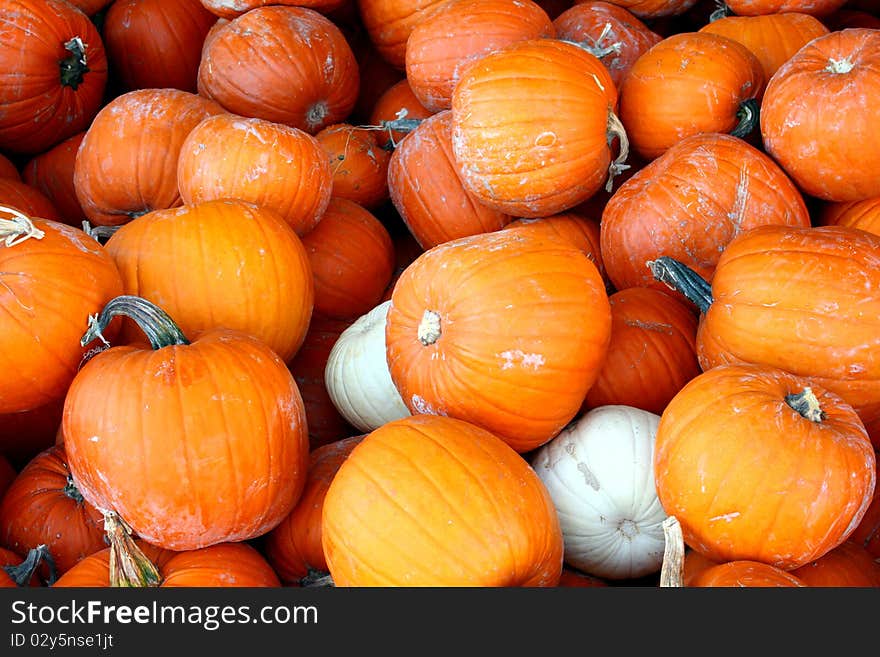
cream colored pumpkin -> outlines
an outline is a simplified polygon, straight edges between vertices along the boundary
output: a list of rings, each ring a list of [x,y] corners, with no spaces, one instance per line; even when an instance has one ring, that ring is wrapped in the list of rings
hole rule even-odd
[[[369,432],[390,421],[409,416],[409,411],[392,381],[386,360],[385,331],[386,317],[391,300],[380,304],[356,320],[340,334],[330,353],[325,368],[325,384],[332,402],[342,416],[351,424],[363,432]]]
[[[665,544],[662,523],[666,516],[657,496],[653,474],[653,448],[660,416],[637,408],[620,405],[608,405],[598,407],[580,416],[553,439],[535,452],[530,462],[549,492],[559,515],[565,546],[564,560],[569,565],[588,574],[607,579],[633,579],[660,571]]]

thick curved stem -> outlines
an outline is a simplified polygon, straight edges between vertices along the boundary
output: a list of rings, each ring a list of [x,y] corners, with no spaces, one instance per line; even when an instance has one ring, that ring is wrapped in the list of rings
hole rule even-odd
[[[713,22],[722,18],[733,15],[733,13],[729,6],[722,0],[716,0],[716,7],[709,16],[709,22]]]
[[[23,562],[17,566],[4,566],[3,569],[7,573],[17,586],[22,587],[28,586],[40,563],[45,563],[49,571],[49,576],[46,582],[47,586],[54,584],[57,579],[57,570],[53,559],[45,543],[36,547],[29,550],[27,556]]]
[[[85,46],[81,38],[77,36],[73,38],[63,45],[65,49],[72,54],[59,62],[60,72],[60,78],[62,86],[68,86],[75,90],[83,81],[85,75],[89,70],[85,50]]]
[[[805,387],[802,392],[786,395],[785,400],[786,404],[798,413],[803,417],[813,422],[819,423],[826,419],[826,414],[821,408],[818,400],[810,387]]]
[[[109,301],[98,316],[89,316],[89,328],[80,340],[81,346],[85,346],[96,339],[100,339],[108,345],[102,334],[114,317],[119,315],[128,317],[136,322],[147,337],[153,349],[159,349],[166,346],[190,344],[180,329],[168,315],[162,309],[145,299],[131,295],[121,295]]]
[[[741,103],[736,115],[739,120],[739,122],[730,133],[733,137],[744,138],[750,134],[759,124],[759,115],[760,107],[759,103],[756,99],[752,98],[746,100]]]
[[[17,210],[6,206],[0,205],[0,213],[5,213],[11,215],[11,218],[0,218],[0,239],[2,244],[7,247],[12,247],[31,238],[36,239],[42,239],[45,235],[44,231],[37,228],[32,222],[31,218]]]
[[[104,514],[105,531],[110,543],[110,587],[142,588],[159,586],[161,579],[158,569],[139,548],[131,536],[131,528],[114,512],[107,510]]]
[[[97,226],[92,226],[88,219],[82,222],[83,231],[89,236],[93,238],[101,244],[105,244],[107,240],[121,228],[121,226],[105,226],[101,225]]]
[[[76,486],[72,477],[69,473],[67,476],[66,484],[63,490],[65,496],[73,500],[78,503],[84,503],[84,498]]]
[[[668,516],[662,523],[665,541],[664,554],[661,568],[660,587],[683,587],[683,576],[685,552],[685,546],[680,524],[675,516]]]
[[[711,285],[696,272],[685,264],[667,256],[661,256],[654,260],[646,263],[655,279],[682,294],[699,308],[702,313],[706,313],[713,301]]]
[[[566,42],[579,47],[600,59],[612,54],[620,55],[622,48],[622,42],[618,41],[610,43],[604,43],[612,33],[613,27],[611,23],[606,22],[598,38],[582,41],[562,40]]]
[[[608,144],[611,144],[616,136],[619,140],[619,153],[617,157],[611,164],[609,168],[608,176],[605,187],[605,191],[611,193],[614,178],[621,173],[631,167],[625,161],[629,154],[629,143],[625,128],[620,120],[613,112],[609,112],[607,134]]]

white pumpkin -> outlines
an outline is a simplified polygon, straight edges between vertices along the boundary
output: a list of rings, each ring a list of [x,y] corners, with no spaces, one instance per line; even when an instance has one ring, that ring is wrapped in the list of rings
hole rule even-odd
[[[665,542],[662,524],[667,516],[658,499],[653,474],[653,448],[660,416],[637,408],[619,405],[608,405],[595,408],[577,418],[553,439],[536,450],[531,459],[531,464],[546,487],[557,510],[564,539],[564,562],[592,576],[612,580],[639,578],[659,571],[662,565]]]
[[[388,300],[380,304],[356,320],[342,332],[331,350],[325,368],[325,384],[332,402],[342,416],[355,427],[364,432],[369,432],[390,421],[406,417],[410,414],[391,378],[386,359],[385,327],[387,312],[392,301]]]

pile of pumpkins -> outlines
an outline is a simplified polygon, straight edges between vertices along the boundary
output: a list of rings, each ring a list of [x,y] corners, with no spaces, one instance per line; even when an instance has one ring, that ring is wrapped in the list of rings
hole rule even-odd
[[[717,586],[880,586],[880,148],[880,3],[870,0],[456,0],[0,0],[0,565],[0,586]]]

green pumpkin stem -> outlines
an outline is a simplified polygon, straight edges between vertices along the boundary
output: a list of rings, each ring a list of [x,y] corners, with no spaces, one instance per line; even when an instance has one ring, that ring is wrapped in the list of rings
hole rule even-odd
[[[646,263],[655,279],[682,294],[699,308],[702,313],[706,312],[713,301],[711,285],[695,271],[686,265],[668,256],[661,256],[656,259]]]
[[[27,556],[23,562],[17,566],[4,566],[3,569],[15,583],[18,587],[24,587],[28,586],[36,570],[41,563],[45,563],[49,571],[49,576],[46,582],[47,587],[53,585],[57,579],[57,570],[54,561],[48,548],[44,543],[29,550]]]
[[[110,543],[110,551],[109,574],[111,587],[141,588],[159,586],[161,579],[158,569],[146,556],[138,546],[131,535],[131,528],[114,512],[107,510],[104,514],[105,531]]]
[[[733,13],[729,6],[722,0],[716,0],[716,8],[709,14],[709,22],[713,22],[734,14]]]
[[[329,573],[309,568],[308,574],[304,577],[300,579],[299,583],[301,587],[309,587],[313,588],[324,587],[331,587],[335,586],[332,577]]]
[[[66,484],[63,490],[65,496],[73,500],[78,503],[83,503],[84,499],[70,474],[68,474],[67,477]]]
[[[46,233],[34,226],[31,218],[17,210],[6,206],[0,205],[0,213],[5,213],[11,215],[11,218],[0,218],[0,243],[7,247],[12,247],[31,238],[36,239],[42,239]]]
[[[826,414],[821,408],[818,400],[810,387],[805,387],[803,391],[799,393],[794,393],[786,395],[785,400],[786,404],[798,413],[803,417],[813,422],[820,423],[826,419]]]
[[[85,46],[81,38],[77,36],[71,39],[64,44],[64,48],[71,54],[59,62],[60,70],[60,78],[62,86],[68,86],[75,90],[83,81],[85,75],[89,70],[85,50]]]
[[[622,42],[618,41],[610,43],[603,43],[609,38],[614,28],[610,22],[606,22],[602,31],[596,39],[589,38],[584,41],[574,41],[563,39],[563,41],[579,47],[600,59],[612,54],[620,54],[622,49]]]
[[[101,339],[105,344],[109,344],[102,334],[114,317],[120,315],[128,317],[137,323],[146,336],[154,350],[173,345],[186,345],[190,343],[181,330],[164,310],[145,299],[131,295],[122,295],[116,297],[107,303],[99,315],[89,317],[89,324],[88,329],[79,342],[83,347],[96,339]]]
[[[94,226],[87,220],[82,222],[83,230],[86,234],[102,244],[105,244],[107,240],[115,234],[121,226],[104,226],[102,225]]]
[[[744,138],[750,134],[759,124],[759,117],[760,107],[759,103],[756,99],[752,98],[746,100],[741,103],[736,115],[739,120],[739,122],[730,133],[733,137]]]
[[[661,567],[660,582],[660,587],[682,587],[685,552],[685,546],[680,523],[675,516],[669,516],[661,523],[665,540],[664,553]]]
[[[608,176],[605,187],[605,191],[609,193],[612,192],[613,179],[631,166],[625,163],[629,153],[629,143],[626,131],[621,121],[613,112],[609,111],[607,133],[608,144],[611,145],[616,136],[619,140],[620,144],[618,157],[610,164],[609,169]]]

